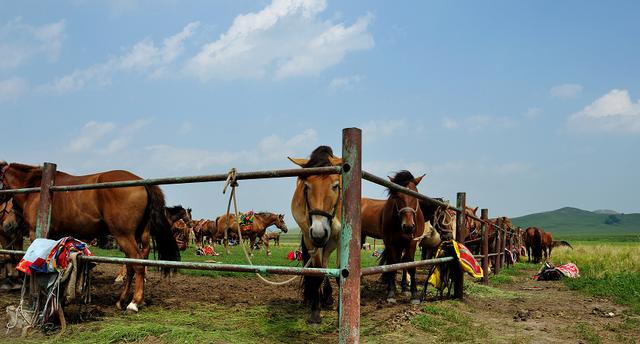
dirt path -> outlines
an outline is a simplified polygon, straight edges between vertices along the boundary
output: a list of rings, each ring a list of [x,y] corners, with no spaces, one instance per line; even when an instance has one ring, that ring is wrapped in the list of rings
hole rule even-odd
[[[569,290],[560,282],[537,282],[530,279],[533,267],[511,275],[510,280],[495,287],[483,287],[468,281],[469,288],[464,302],[450,301],[427,302],[419,306],[411,306],[406,298],[401,298],[396,305],[385,304],[383,286],[377,282],[377,277],[368,278],[362,283],[362,338],[364,343],[434,343],[453,342],[504,343],[534,343],[538,342],[559,343],[635,343],[640,334],[636,321],[623,314],[624,308],[607,301],[586,296]],[[239,311],[267,305],[286,308],[293,317],[303,319],[306,315],[306,308],[301,303],[297,284],[281,287],[266,286],[255,278],[202,277],[179,274],[168,280],[161,278],[158,273],[149,273],[146,292],[147,305],[140,312],[154,312],[170,310],[182,311],[213,304]],[[81,322],[70,313],[74,333],[81,333],[88,324],[108,324],[111,319],[119,319],[124,316],[114,308],[120,286],[112,283],[118,267],[103,264],[95,269],[93,287],[93,302],[89,309],[89,321]],[[288,342],[336,342],[336,331],[322,333],[298,331],[298,338],[290,336]],[[1,293],[0,300],[1,309],[19,302],[19,293]],[[323,312],[323,317],[329,321],[335,321],[335,310]],[[279,342],[283,338],[264,338],[264,343]],[[338,292],[334,287],[334,298],[338,300]],[[7,338],[0,332],[0,342]],[[157,338],[141,342],[156,342]],[[1,320],[6,323],[4,315]]]

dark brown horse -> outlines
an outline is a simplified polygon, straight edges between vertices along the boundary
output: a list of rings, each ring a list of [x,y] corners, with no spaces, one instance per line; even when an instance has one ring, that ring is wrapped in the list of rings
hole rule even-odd
[[[524,236],[524,241],[526,248],[529,262],[539,263],[542,259],[543,252],[542,243],[542,233],[545,232],[541,229],[536,227],[530,227],[526,229]],[[533,260],[531,259],[533,255]]]
[[[302,236],[301,247],[305,266],[317,268],[327,268],[330,255],[338,246],[340,240],[342,199],[341,194],[341,180],[340,175],[333,174],[329,175],[313,175],[305,177],[298,177],[291,205],[291,210],[294,218],[300,228]],[[302,280],[303,295],[305,302],[311,306],[311,314],[307,321],[311,324],[317,324],[321,322],[321,304],[325,307],[333,303],[332,289],[330,280],[326,277],[304,276]],[[342,164],[342,160],[334,156],[330,146],[320,146],[313,151],[309,159],[289,159],[297,165],[304,168],[331,166],[337,166]]]
[[[414,261],[415,253],[417,246],[425,228],[425,220],[417,198],[389,189],[389,197],[386,202],[380,217],[380,221],[383,232],[383,238],[385,249],[380,259],[380,265]],[[416,178],[408,171],[400,171],[390,178],[392,182],[417,192],[417,186],[424,176]],[[396,277],[396,271],[383,273],[383,278],[387,284],[387,302],[395,303]],[[411,303],[416,304],[420,302],[417,292],[417,284],[415,278],[416,268],[407,269],[411,280],[410,290],[411,294]]]
[[[150,251],[150,238],[154,236],[159,259],[170,260],[180,260],[180,254],[171,231],[170,225],[165,214],[165,202],[163,193],[158,186],[147,186],[63,192],[54,192],[50,228],[47,237],[54,239],[69,236],[89,242],[96,238],[112,235],[127,258],[147,259]],[[5,189],[11,189],[31,187],[40,187],[42,178],[42,171],[40,167],[13,163],[0,162],[0,181]],[[55,185],[69,185],[137,180],[141,178],[127,171],[118,170],[83,176],[75,176],[62,172],[56,172]],[[30,238],[35,240],[35,230],[39,197],[38,193],[13,195],[14,204],[22,210]],[[135,270],[135,291],[132,300],[125,309],[136,312],[144,300],[144,266],[127,265],[128,275],[133,276]],[[128,297],[132,279],[128,279],[116,304],[120,310]],[[1,194],[0,203],[6,201],[10,196]]]
[[[243,228],[240,233],[244,239],[249,239],[251,251],[255,248],[256,240],[261,240],[262,244],[266,245],[266,253],[269,257],[271,254],[269,247],[268,241],[262,240],[267,228],[274,225],[282,231],[282,232],[287,233],[288,229],[284,220],[284,214],[278,214],[267,212],[254,213],[254,219],[252,224],[246,228]],[[228,236],[231,234],[238,237],[239,231],[239,227],[234,214],[223,214],[215,219],[215,234],[211,233],[212,237],[217,238],[224,238],[226,230]],[[229,254],[228,241],[224,241],[226,253]]]

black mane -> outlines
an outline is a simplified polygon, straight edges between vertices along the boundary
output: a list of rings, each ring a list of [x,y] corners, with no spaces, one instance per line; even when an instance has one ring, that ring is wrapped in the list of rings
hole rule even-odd
[[[171,214],[176,214],[183,211],[187,211],[186,210],[182,205],[175,205],[177,206],[166,207],[166,211]]]
[[[415,178],[412,174],[412,173],[406,170],[402,170],[398,172],[392,177],[391,178],[391,182],[392,182],[401,186],[406,187],[410,184],[408,183],[414,182]],[[393,196],[397,194],[397,192],[391,189],[386,190],[390,196]]]
[[[329,158],[335,157],[332,150],[330,146],[319,146],[311,153],[309,161],[304,165],[304,168],[332,166],[331,162]]]

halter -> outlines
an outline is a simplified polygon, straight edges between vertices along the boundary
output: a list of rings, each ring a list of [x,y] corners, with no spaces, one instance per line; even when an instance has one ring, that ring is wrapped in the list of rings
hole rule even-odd
[[[419,209],[419,202],[417,199],[416,202],[417,203],[415,209],[411,207],[407,206],[399,209],[398,208],[397,202],[395,202],[395,206],[398,214],[399,216],[406,212],[410,212],[413,213],[414,218],[415,218]]]
[[[337,211],[337,207],[341,197],[341,193],[340,192],[335,204],[334,204],[332,208],[332,212],[330,213],[326,211],[318,209],[310,209],[308,198],[307,189],[305,188],[303,192],[305,197],[305,204],[307,211],[309,224],[312,224],[312,215],[317,215],[322,216],[328,219],[329,224],[331,224],[334,218]]]

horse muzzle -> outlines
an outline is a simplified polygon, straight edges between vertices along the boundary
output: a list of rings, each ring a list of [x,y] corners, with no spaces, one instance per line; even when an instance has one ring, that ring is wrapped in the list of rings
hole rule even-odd
[[[416,228],[415,224],[413,225],[407,225],[403,224],[402,227],[402,231],[404,234],[411,235],[415,233],[416,232]]]

